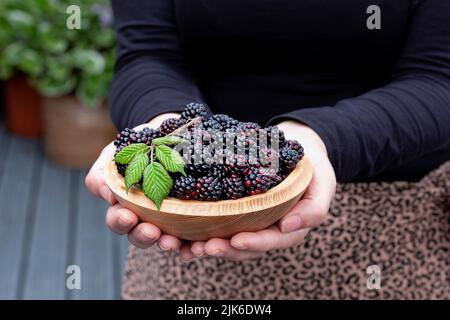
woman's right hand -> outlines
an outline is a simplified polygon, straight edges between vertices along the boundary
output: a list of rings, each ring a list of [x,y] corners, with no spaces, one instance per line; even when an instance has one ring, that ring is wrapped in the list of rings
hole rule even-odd
[[[114,232],[121,235],[128,234],[128,238],[131,243],[137,247],[142,248],[148,248],[157,242],[162,250],[167,251],[176,251],[180,249],[182,241],[173,235],[162,234],[159,228],[149,223],[139,221],[137,215],[131,211],[121,206],[117,201],[107,185],[104,178],[103,168],[107,161],[111,158],[115,151],[115,147],[112,143],[105,147],[96,161],[90,170],[85,180],[86,185],[90,192],[106,201],[110,206],[107,211],[106,218],[106,225]],[[157,127],[163,121],[168,118],[177,116],[177,114],[167,113],[154,118],[147,126],[152,127]]]

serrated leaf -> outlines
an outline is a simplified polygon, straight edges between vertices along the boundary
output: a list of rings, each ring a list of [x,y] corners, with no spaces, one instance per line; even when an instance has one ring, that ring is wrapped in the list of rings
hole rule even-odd
[[[156,157],[162,164],[166,170],[173,173],[175,172],[179,172],[185,175],[184,168],[185,163],[181,155],[176,151],[165,145],[156,146]]]
[[[143,176],[143,182],[142,187],[145,195],[154,202],[158,210],[160,210],[161,204],[162,202],[169,194],[173,184],[173,180],[172,179],[166,170],[161,164],[157,162],[153,162],[145,168]]]
[[[184,140],[180,137],[176,136],[163,136],[165,137],[156,138],[152,140],[152,144],[156,146],[161,145],[175,145],[180,143]]]
[[[127,192],[134,184],[136,184],[142,179],[145,167],[147,166],[149,162],[149,158],[147,153],[138,153],[135,157],[129,164],[125,172],[125,180],[126,188]]]
[[[148,152],[148,147],[146,144],[142,143],[137,143],[135,144],[131,144],[128,146],[122,149],[114,158],[115,161],[121,164],[126,164],[130,163],[137,154],[142,153],[146,153],[147,150]]]

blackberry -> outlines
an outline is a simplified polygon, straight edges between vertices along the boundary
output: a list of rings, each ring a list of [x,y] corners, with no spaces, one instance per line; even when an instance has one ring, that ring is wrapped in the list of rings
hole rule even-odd
[[[220,125],[222,128],[222,130],[231,129],[237,128],[240,122],[237,120],[227,115],[223,114],[216,114],[211,117],[211,119],[217,121]]]
[[[206,130],[221,130],[223,129],[221,124],[217,121],[213,119],[210,118],[202,123],[203,129]]]
[[[173,187],[171,191],[172,196],[182,200],[194,200],[198,198],[198,192],[196,188],[196,178],[192,177],[194,176],[180,176],[175,179]]]
[[[225,199],[237,199],[243,197],[245,194],[244,184],[241,178],[237,175],[233,175],[229,177],[225,177],[223,180],[223,195]]]
[[[241,122],[238,124],[238,128],[242,130],[258,130],[262,128],[256,123],[252,122],[251,122]]]
[[[188,175],[191,175],[197,177],[205,176],[211,169],[211,165],[209,165],[205,163],[202,163],[198,164],[186,164],[185,166],[185,170]]]
[[[117,169],[118,173],[122,176],[125,177],[125,172],[127,168],[127,165],[125,164],[121,164],[117,162],[115,162]],[[125,147],[128,145],[129,145],[129,143],[125,143],[123,144],[118,146],[115,152],[115,156]]]
[[[196,185],[195,186],[198,193],[198,199],[208,201],[215,201],[220,200],[222,196],[223,186],[222,179],[213,175],[214,174],[208,174],[208,175],[197,179]]]
[[[294,140],[287,140],[285,144],[285,148],[286,147],[293,150],[297,151],[298,155],[299,153],[300,158],[302,158],[304,154],[304,150],[300,143],[298,141]]]
[[[247,155],[233,154],[227,154],[224,160],[224,172],[228,175],[237,175],[242,176],[246,174],[250,168],[255,167],[255,168],[260,166],[259,160],[258,162],[256,158],[253,158]]]
[[[266,192],[268,190],[280,182],[281,182],[281,177],[273,170],[268,170],[264,168],[251,168],[243,178],[245,191],[246,195],[250,196]]]
[[[278,154],[274,149],[270,148],[260,148],[258,154],[258,158],[261,165],[262,166],[270,166],[276,162],[277,160],[278,162],[279,156]]]
[[[280,149],[284,147],[286,143],[286,138],[285,140],[284,132],[277,127],[275,126],[270,126],[261,131],[260,130],[260,135],[263,133],[267,134],[266,135],[267,147],[275,147],[271,145],[273,140],[274,142],[277,138],[278,140],[278,148]]]
[[[140,137],[136,142],[139,142],[139,140],[140,138],[140,142],[144,143],[145,143],[150,146],[152,142],[153,139],[161,137],[165,135],[160,130],[146,127],[140,133]]]
[[[132,129],[126,128],[119,133],[118,133],[116,138],[114,142],[114,145],[117,147],[129,144],[130,140],[129,136],[133,133],[133,134],[137,133]]]
[[[285,147],[280,150],[279,162],[280,160],[280,166],[282,169],[286,169],[288,171],[292,171],[296,166],[300,159],[300,155],[299,154],[296,150],[288,148],[289,147]]]
[[[172,132],[182,126],[183,122],[180,119],[176,118],[171,118],[164,120],[162,124],[160,125],[159,130],[162,133],[166,135]]]
[[[258,140],[257,134],[252,134],[248,131],[244,132],[242,131],[238,131],[236,137],[235,144],[235,148],[237,153],[242,154],[257,156]]]
[[[184,110],[181,114],[181,119],[183,122],[187,122],[191,119],[198,117],[206,118],[207,114],[208,114],[207,109],[204,105],[200,103],[196,103],[192,102],[192,103],[187,104],[185,109]]]

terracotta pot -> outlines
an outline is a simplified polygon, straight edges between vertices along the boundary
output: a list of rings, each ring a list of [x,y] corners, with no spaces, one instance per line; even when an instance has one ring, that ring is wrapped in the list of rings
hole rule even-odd
[[[5,83],[5,100],[6,104],[5,108],[6,114],[6,124],[9,130],[14,134],[22,136],[35,138],[41,136],[43,132],[43,128],[41,108],[41,98],[37,91],[30,86],[25,75],[16,75]]]
[[[82,106],[78,100],[72,96],[58,98],[43,98],[43,102],[45,133],[45,141],[47,153],[50,159],[62,166],[77,169],[90,167],[94,162],[103,148],[114,139],[115,131],[106,106],[99,108],[90,108]]]

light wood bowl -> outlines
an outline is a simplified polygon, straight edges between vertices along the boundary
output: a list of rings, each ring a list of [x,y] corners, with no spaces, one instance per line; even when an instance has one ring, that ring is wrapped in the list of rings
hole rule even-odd
[[[164,200],[158,212],[152,201],[147,198],[141,190],[132,188],[126,195],[124,179],[117,172],[115,163],[110,156],[105,165],[104,171],[107,184],[121,205],[129,209],[138,215],[140,219],[158,226],[165,233],[170,234],[186,240],[205,240],[215,237],[228,238],[237,233],[246,231],[250,232],[262,230],[273,224],[286,214],[299,200],[311,181],[313,170],[310,161],[305,157],[299,162],[295,170],[281,183],[265,193],[233,200],[223,200],[214,202],[189,200],[181,200],[169,197]]]

